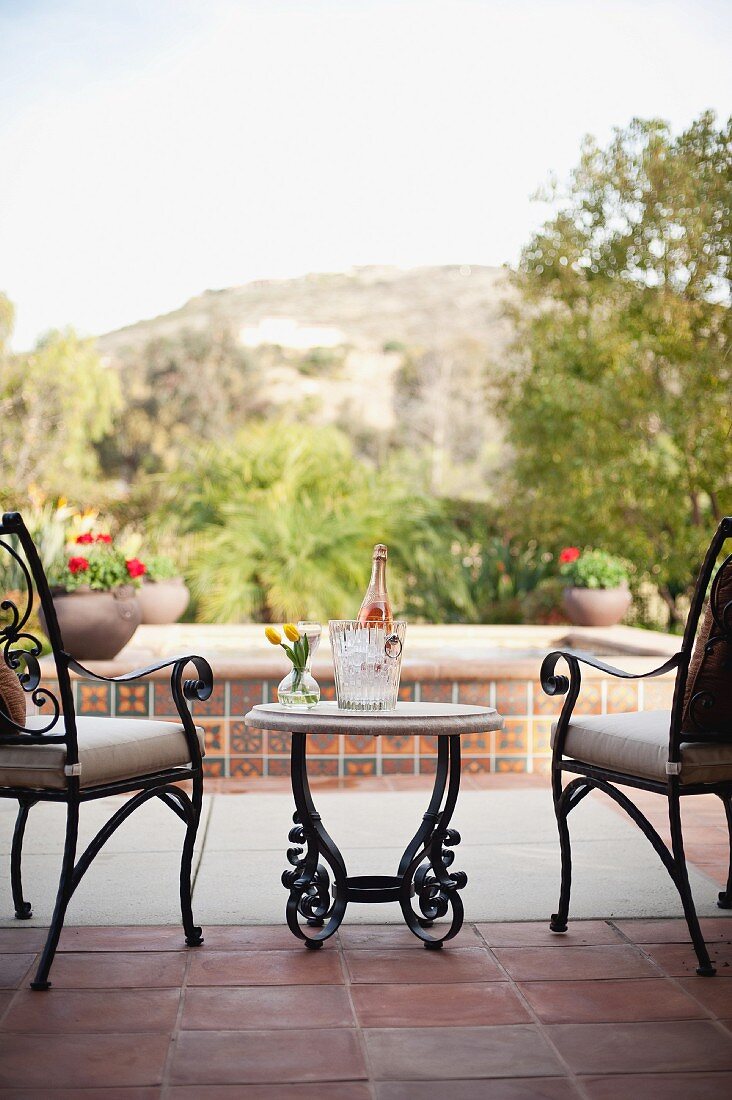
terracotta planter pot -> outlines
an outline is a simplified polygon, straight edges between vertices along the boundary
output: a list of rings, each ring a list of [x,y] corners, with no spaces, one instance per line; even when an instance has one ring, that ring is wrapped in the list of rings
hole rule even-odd
[[[71,593],[54,592],[53,598],[64,647],[67,652],[78,660],[112,660],[130,640],[141,621],[142,613],[135,589],[129,584],[110,591],[102,592],[84,589]],[[41,614],[41,622],[45,631],[45,624]]]
[[[569,619],[575,625],[597,627],[614,625],[620,622],[627,612],[631,602],[631,594],[626,586],[607,589],[594,589],[574,587],[565,588],[563,594],[563,605]]]
[[[189,602],[190,596],[189,591],[181,576],[156,582],[146,581],[138,591],[138,597],[142,611],[142,622],[148,624],[170,624],[176,622],[184,612]]]

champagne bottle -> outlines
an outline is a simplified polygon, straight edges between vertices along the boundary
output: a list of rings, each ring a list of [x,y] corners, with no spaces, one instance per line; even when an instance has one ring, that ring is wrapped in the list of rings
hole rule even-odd
[[[392,611],[386,584],[387,545],[377,544],[374,548],[373,554],[371,579],[359,611],[358,620],[360,624],[373,624],[390,623],[392,619]]]

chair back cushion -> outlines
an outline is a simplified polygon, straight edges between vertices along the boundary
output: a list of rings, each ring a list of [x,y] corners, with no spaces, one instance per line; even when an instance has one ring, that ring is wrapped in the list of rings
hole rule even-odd
[[[682,731],[694,733],[709,733],[732,736],[732,556],[721,565],[710,590],[710,598],[689,666],[684,702]]]
[[[26,698],[16,674],[6,663],[0,655],[0,727],[3,715],[10,718],[13,722],[20,726],[26,726]]]

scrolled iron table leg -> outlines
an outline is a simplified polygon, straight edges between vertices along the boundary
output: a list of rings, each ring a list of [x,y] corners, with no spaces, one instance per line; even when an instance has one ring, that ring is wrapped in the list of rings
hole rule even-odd
[[[290,930],[310,948],[317,948],[337,930],[343,920],[348,900],[347,872],[340,851],[325,829],[313,802],[307,775],[307,756],[306,733],[292,733],[291,778],[296,810],[293,816],[293,825],[288,838],[293,845],[287,852],[287,858],[292,868],[282,874],[282,883],[290,893],[286,908],[286,918]],[[303,918],[309,931],[303,929],[299,917]]]
[[[460,931],[464,916],[464,908],[458,892],[467,885],[467,876],[463,871],[449,872],[454,859],[453,848],[460,843],[460,833],[448,827],[456,805],[460,783],[460,735],[450,735],[439,738],[437,768],[432,796],[420,827],[404,853],[398,871],[401,882],[398,898],[405,921],[412,932],[423,941],[427,948],[438,949]],[[452,913],[452,920],[445,933],[438,937],[428,931],[434,921],[446,915],[449,909]],[[418,898],[419,914],[412,907],[412,896]],[[447,791],[444,808],[440,810],[446,785]]]

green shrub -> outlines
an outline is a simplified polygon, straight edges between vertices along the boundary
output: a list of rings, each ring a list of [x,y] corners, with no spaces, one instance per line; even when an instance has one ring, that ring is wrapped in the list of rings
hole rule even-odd
[[[560,572],[573,587],[599,589],[615,588],[627,584],[629,577],[628,566],[623,560],[600,549],[591,549],[581,552],[574,560],[564,561],[560,567]]]
[[[158,582],[171,579],[180,576],[180,570],[176,565],[172,558],[167,555],[161,554],[154,554],[152,555],[146,555],[145,561],[146,567],[146,575],[147,579],[153,582]]]

